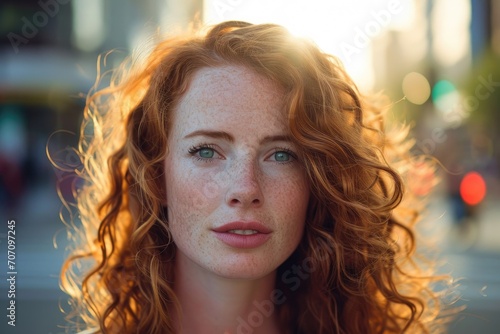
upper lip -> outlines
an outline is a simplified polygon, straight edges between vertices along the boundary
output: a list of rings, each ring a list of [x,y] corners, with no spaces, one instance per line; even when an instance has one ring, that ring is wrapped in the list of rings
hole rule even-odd
[[[213,231],[216,232],[222,232],[222,233],[231,231],[232,230],[254,230],[260,233],[267,234],[272,232],[272,230],[262,224],[258,222],[253,221],[249,222],[237,221],[233,221],[235,222],[230,222],[219,227],[214,228]]]

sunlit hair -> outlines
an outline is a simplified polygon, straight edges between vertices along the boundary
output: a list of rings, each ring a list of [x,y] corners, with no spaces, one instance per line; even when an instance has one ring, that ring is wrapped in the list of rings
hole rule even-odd
[[[75,250],[65,264],[61,277],[63,287],[72,297],[74,329],[97,328],[103,333],[174,333],[181,311],[173,289],[173,266],[176,249],[170,234],[166,208],[162,207],[165,179],[163,163],[167,153],[167,142],[172,126],[172,117],[176,104],[186,91],[195,72],[201,68],[234,65],[246,66],[283,88],[291,138],[300,151],[300,160],[306,170],[311,194],[303,239],[294,254],[278,268],[276,287],[284,291],[286,302],[276,307],[282,328],[290,333],[361,333],[442,332],[439,317],[441,301],[431,287],[444,278],[434,275],[430,263],[416,257],[415,229],[422,207],[413,192],[405,186],[408,175],[419,177],[413,170],[425,171],[425,162],[412,159],[409,153],[412,143],[406,139],[407,129],[399,127],[389,135],[385,129],[383,108],[361,95],[337,59],[322,52],[311,42],[293,37],[283,27],[272,24],[255,25],[232,21],[213,26],[208,32],[168,39],[159,43],[143,62],[128,60],[118,70],[108,86],[89,95],[78,149],[83,163],[82,178],[87,180],[76,196],[81,225],[74,223]],[[295,265],[307,270],[308,276],[292,286],[287,283],[287,275]]]

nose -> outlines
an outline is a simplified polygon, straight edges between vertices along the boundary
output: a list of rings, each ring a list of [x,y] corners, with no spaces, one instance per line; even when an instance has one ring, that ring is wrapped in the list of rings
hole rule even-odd
[[[229,176],[230,175],[228,191],[226,197],[226,201],[229,206],[245,208],[262,206],[264,197],[263,195],[259,178],[260,173],[256,164],[250,161],[245,162],[235,162],[230,168]]]

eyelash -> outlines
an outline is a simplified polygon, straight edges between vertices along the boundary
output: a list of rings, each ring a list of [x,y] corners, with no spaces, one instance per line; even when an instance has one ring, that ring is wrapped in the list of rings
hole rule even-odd
[[[205,162],[209,162],[213,161],[213,159],[205,158],[199,157],[201,156],[196,156],[197,153],[203,149],[211,149],[215,151],[215,145],[209,144],[201,144],[199,145],[190,147],[188,151],[188,153],[198,160],[199,161]]]
[[[283,162],[275,161],[276,163],[284,165],[291,163],[297,160],[297,155],[290,149],[286,147],[278,147],[274,149],[274,153],[272,154],[275,154],[279,152],[284,152],[290,155],[291,157],[292,158],[288,161]]]
[[[188,153],[193,156],[196,160],[204,162],[211,162],[215,159],[211,158],[203,158],[195,155],[199,152],[204,149],[211,149],[215,151],[217,155],[218,154],[216,150],[215,149],[215,145],[211,144],[202,144],[194,146],[193,146],[188,149]],[[273,154],[275,154],[279,152],[284,152],[290,155],[292,159],[288,161],[282,162],[278,161],[274,161],[274,162],[279,164],[284,165],[291,163],[297,160],[297,155],[290,149],[286,147],[277,147],[276,149],[275,147]]]

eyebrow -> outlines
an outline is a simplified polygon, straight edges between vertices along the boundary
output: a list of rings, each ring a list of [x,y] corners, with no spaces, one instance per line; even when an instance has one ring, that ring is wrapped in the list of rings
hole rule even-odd
[[[201,130],[197,130],[185,136],[183,139],[187,139],[199,136],[203,136],[212,138],[225,140],[229,142],[233,143],[235,140],[233,136],[227,132],[223,131]],[[261,145],[271,142],[282,141],[287,141],[292,142],[291,137],[286,135],[273,135],[271,136],[267,136],[263,138],[260,142]]]

